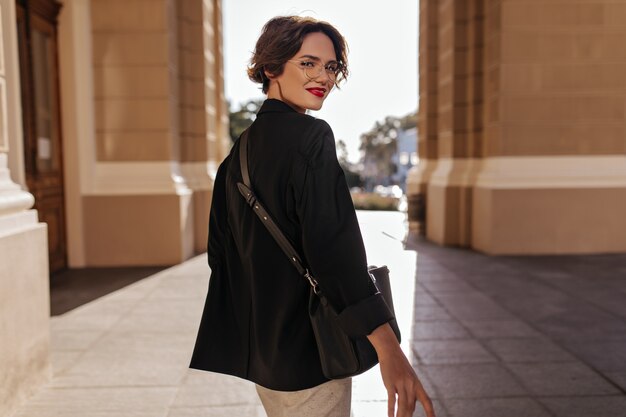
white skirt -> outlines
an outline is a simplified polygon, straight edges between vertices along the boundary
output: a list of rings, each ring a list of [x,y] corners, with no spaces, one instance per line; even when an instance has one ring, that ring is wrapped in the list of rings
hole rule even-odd
[[[271,390],[256,384],[257,391],[268,417],[351,417],[351,401],[352,381],[351,377],[338,380],[332,380],[315,387],[303,390],[290,392]]]

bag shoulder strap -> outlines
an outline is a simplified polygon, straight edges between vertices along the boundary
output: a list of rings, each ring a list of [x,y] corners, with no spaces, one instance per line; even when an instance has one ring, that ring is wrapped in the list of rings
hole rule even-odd
[[[253,211],[256,214],[288,258],[301,275],[307,278],[314,290],[318,291],[318,284],[303,265],[301,258],[293,246],[285,236],[261,203],[253,191],[251,184],[248,166],[248,129],[240,136],[239,155],[240,167],[242,175],[243,183],[236,183],[239,191]]]

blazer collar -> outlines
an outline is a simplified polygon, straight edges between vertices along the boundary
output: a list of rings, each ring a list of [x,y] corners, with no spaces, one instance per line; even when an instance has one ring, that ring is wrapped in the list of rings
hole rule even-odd
[[[257,117],[258,116],[264,113],[275,112],[283,112],[281,113],[290,112],[298,112],[290,106],[284,102],[277,99],[266,99],[262,105],[257,113]]]

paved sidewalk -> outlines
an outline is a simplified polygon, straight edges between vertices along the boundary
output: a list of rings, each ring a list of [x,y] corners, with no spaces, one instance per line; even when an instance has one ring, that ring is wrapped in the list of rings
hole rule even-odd
[[[490,257],[469,251],[441,248],[414,238],[406,245],[401,244],[405,236],[404,215],[397,213],[358,212],[370,264],[388,264],[392,273],[395,306],[404,338],[403,345],[435,401],[438,417],[577,417],[626,417],[626,255],[559,257]],[[53,380],[18,412],[16,417],[161,417],[265,416],[252,384],[236,378],[187,369],[208,284],[207,256],[202,255],[51,319]],[[377,368],[354,379],[353,417],[386,416],[386,396]]]
[[[466,250],[443,248],[413,237],[407,246],[418,251],[416,290],[412,347],[416,355],[416,368],[431,382],[434,397],[441,401],[439,416],[486,417],[545,417],[625,417],[626,410],[626,254],[585,256],[492,257]]]

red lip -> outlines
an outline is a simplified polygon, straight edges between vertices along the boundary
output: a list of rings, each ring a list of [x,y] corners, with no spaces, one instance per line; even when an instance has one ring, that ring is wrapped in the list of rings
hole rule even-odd
[[[323,97],[325,93],[325,90],[320,88],[310,88],[306,90],[318,97]]]

